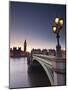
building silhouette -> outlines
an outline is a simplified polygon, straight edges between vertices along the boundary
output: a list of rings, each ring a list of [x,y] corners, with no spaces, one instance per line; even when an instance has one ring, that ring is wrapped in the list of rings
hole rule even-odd
[[[17,47],[13,47],[13,56],[16,57],[21,57],[21,47],[18,47],[18,50]]]
[[[24,52],[26,52],[27,44],[26,39],[24,42]]]
[[[42,49],[32,49],[31,52],[33,54],[37,54],[48,55],[55,56],[56,55],[56,51],[53,49],[47,49],[49,50],[45,49],[41,50]]]
[[[42,52],[43,55],[48,55],[48,53],[47,49],[43,49]]]
[[[10,57],[25,57],[29,54],[28,53],[26,49],[27,47],[26,39],[24,42],[24,50],[21,50],[21,47],[16,48],[18,47],[14,47],[12,48],[14,49],[10,48]]]
[[[55,56],[56,56],[56,51],[53,49],[48,49],[48,55]]]
[[[42,54],[41,49],[32,49],[31,52],[33,54]]]
[[[66,57],[66,50],[61,50],[62,57]]]

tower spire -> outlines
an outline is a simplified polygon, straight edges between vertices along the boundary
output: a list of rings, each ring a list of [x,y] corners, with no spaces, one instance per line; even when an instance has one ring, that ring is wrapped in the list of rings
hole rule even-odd
[[[26,52],[27,43],[25,39],[24,44],[24,52]]]

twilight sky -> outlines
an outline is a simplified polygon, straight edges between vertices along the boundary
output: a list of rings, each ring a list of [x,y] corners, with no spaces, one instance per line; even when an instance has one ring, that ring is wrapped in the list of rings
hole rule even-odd
[[[62,29],[60,33],[60,41],[61,47],[65,49],[65,30],[66,32],[65,28],[66,30],[65,23],[66,22],[65,19],[66,17],[65,14],[66,13],[65,10],[66,9],[65,5],[56,5],[52,4],[54,5],[50,4],[51,5],[47,4],[37,4],[20,2],[16,2],[10,1],[10,15],[9,13],[10,17],[9,15],[10,22],[9,20],[10,37],[10,47],[17,46],[17,47],[21,47],[23,51],[23,44],[25,39],[27,42],[27,49],[29,52],[32,48],[36,48],[45,49],[43,48],[51,49],[49,48],[55,49],[56,47],[57,42],[56,41],[56,36],[52,31],[52,25],[55,17],[58,16],[63,18],[64,20],[64,24]]]

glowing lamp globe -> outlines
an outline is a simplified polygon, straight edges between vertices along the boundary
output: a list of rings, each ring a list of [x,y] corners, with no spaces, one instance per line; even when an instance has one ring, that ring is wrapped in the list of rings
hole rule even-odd
[[[58,24],[59,22],[59,18],[57,18],[59,17],[55,18],[55,23]]]
[[[57,31],[57,30],[56,26],[53,26],[52,28],[54,33],[58,32]]]
[[[60,19],[59,22],[60,26],[64,25],[63,24],[63,19]]]

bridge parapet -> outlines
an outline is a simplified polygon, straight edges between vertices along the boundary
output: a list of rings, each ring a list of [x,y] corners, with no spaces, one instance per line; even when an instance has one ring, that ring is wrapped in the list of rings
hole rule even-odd
[[[65,80],[66,82],[66,59],[64,58],[56,58],[54,63],[53,61],[53,66],[54,78],[54,85],[65,85],[66,84]]]
[[[35,54],[32,56],[37,58],[38,57],[43,61],[45,61],[43,62],[50,61],[47,63],[51,63],[49,64],[54,66],[51,66],[55,69],[57,66],[57,71],[59,67],[62,71],[65,71],[66,67],[65,68],[66,64],[66,59],[63,57],[50,56],[43,55],[39,54]]]
[[[46,60],[46,59],[52,61],[57,61],[57,63],[60,59],[61,62],[65,62],[65,57],[60,57],[52,56],[48,55],[50,56],[39,54],[34,54],[31,56],[36,56],[42,58]]]

